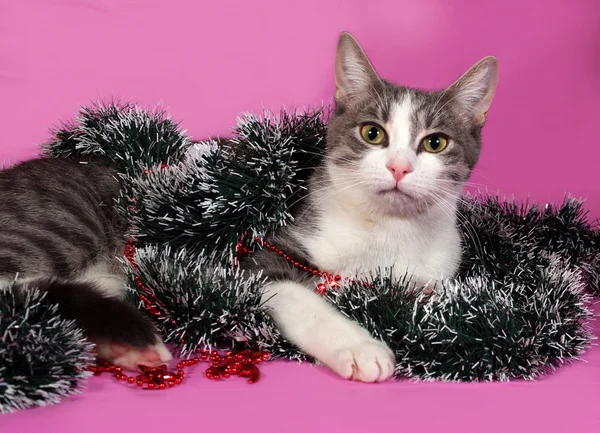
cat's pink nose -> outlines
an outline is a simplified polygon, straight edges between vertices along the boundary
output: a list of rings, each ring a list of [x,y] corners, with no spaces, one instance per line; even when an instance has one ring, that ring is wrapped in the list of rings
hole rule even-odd
[[[396,182],[398,182],[407,174],[413,171],[413,169],[410,165],[406,164],[396,163],[388,163],[386,166],[387,168],[392,174]]]

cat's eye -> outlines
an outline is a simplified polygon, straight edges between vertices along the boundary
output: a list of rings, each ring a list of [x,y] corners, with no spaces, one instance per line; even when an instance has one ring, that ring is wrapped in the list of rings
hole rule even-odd
[[[440,134],[433,134],[426,137],[422,140],[422,143],[424,150],[430,153],[438,153],[442,151],[447,147],[448,143],[448,138]]]
[[[373,123],[367,123],[362,125],[360,131],[361,136],[367,143],[377,145],[381,144],[385,138],[385,132],[383,128]]]

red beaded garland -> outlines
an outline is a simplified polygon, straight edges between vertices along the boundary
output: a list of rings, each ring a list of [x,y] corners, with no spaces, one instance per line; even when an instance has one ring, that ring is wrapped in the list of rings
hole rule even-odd
[[[325,282],[317,284],[316,291],[321,294],[325,294],[328,288],[331,289],[336,289],[340,287],[342,278],[340,275],[332,275],[326,272],[322,272],[315,268],[311,268],[295,260],[290,256],[286,254],[284,250],[278,248],[274,245],[256,236],[253,238],[258,244],[263,246],[276,253],[298,268],[315,276],[320,275],[325,279]],[[244,247],[241,240],[238,244],[238,253],[245,255],[249,254],[253,251],[250,248]]]
[[[184,368],[199,364],[202,361],[210,361],[211,365],[205,372],[205,376],[210,379],[218,380],[222,377],[228,379],[234,374],[248,379],[248,383],[255,383],[260,377],[260,371],[255,365],[269,359],[269,353],[247,349],[235,354],[226,351],[222,356],[216,351],[196,349],[195,353],[201,355],[187,360],[183,360],[179,362],[175,373],[168,371],[166,365],[154,367],[139,366],[141,373],[136,376],[128,376],[123,373],[121,368],[113,365],[106,361],[98,360],[97,365],[89,369],[96,375],[107,372],[113,374],[117,380],[131,384],[143,389],[154,390],[162,390],[173,387],[182,383],[184,376]]]
[[[179,361],[176,373],[168,372],[166,364],[153,368],[140,365],[141,374],[134,376],[128,376],[122,373],[122,369],[102,360],[97,360],[97,365],[89,369],[96,375],[106,372],[113,374],[117,380],[136,385],[140,388],[153,390],[155,389],[162,390],[173,387],[182,383],[184,376],[184,368],[209,360],[213,365],[207,369],[206,378],[214,376],[209,370],[214,368],[219,371],[230,362],[232,356],[231,352],[227,352],[222,356],[216,351],[203,350],[198,347],[194,352],[199,355],[187,360]],[[125,247],[125,256],[132,266],[135,272],[134,278],[135,282],[140,289],[140,296],[146,309],[151,315],[163,320],[169,318],[173,326],[177,326],[177,322],[174,318],[170,317],[165,305],[160,302],[150,289],[146,287],[137,273],[138,267],[134,260],[136,249],[133,236]],[[227,378],[236,373],[242,377],[249,377],[249,383],[255,383],[261,375],[255,364],[268,359],[269,353],[246,350],[235,355],[237,361],[246,365],[246,369],[235,373],[226,367],[226,372],[222,375]],[[238,253],[247,253],[251,251],[238,244]],[[182,337],[179,342],[186,343]],[[167,167],[163,165],[161,169]],[[215,379],[220,378],[216,375]]]
[[[210,352],[206,350],[196,349],[196,353],[201,355],[178,363],[176,373],[169,372],[166,365],[154,368],[140,366],[141,372],[137,377],[124,375],[121,369],[105,361],[99,361],[97,366],[90,369],[96,374],[106,372],[113,373],[117,379],[144,389],[158,389],[163,390],[181,384],[184,376],[183,368],[198,364],[202,361],[210,361],[212,365],[205,372],[206,377],[218,380],[222,377],[229,378],[233,375],[248,378],[248,383],[255,383],[260,377],[260,372],[255,365],[269,358],[269,354],[265,352],[246,350],[234,355],[230,351],[221,356],[215,351]],[[177,321],[171,317],[164,304],[159,301],[151,290],[145,286],[138,274],[138,267],[134,260],[136,251],[135,240],[132,236],[126,247],[125,255],[135,271],[134,276],[135,283],[140,289],[140,297],[147,311],[153,316],[161,320],[169,320],[173,326],[177,326]],[[316,291],[324,295],[328,289],[335,289],[340,286],[341,276],[329,274],[302,264],[286,254],[283,250],[258,237],[254,237],[255,241],[279,255],[296,267],[315,276],[320,275],[325,281],[317,284]],[[233,262],[236,266],[238,257],[252,253],[252,248],[244,246],[243,239],[236,245],[237,256]],[[135,212],[135,198],[133,196],[131,209]],[[161,164],[160,169],[166,169],[167,165]],[[186,339],[180,338],[180,343],[184,344]],[[146,174],[153,170],[145,170]]]
[[[212,366],[207,369],[205,373],[206,377],[215,380],[220,380],[221,377],[228,379],[233,375],[248,378],[248,383],[255,383],[260,377],[260,372],[256,365],[261,362],[268,360],[269,354],[265,352],[245,350],[239,353],[235,354],[227,352],[222,356],[213,356],[211,353],[211,360]]]

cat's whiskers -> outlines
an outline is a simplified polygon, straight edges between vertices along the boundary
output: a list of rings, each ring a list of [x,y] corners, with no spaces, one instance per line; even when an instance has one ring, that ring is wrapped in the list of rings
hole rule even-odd
[[[441,91],[439,96],[433,106],[431,110],[432,112],[436,112],[439,105],[439,104],[446,95],[446,92],[442,91]],[[434,117],[435,119],[435,116]]]
[[[326,191],[326,190],[338,188],[339,186],[350,185],[350,187],[355,186],[352,184],[361,183],[365,181],[357,181],[354,179],[350,180],[342,181],[337,181],[333,183],[328,180],[321,181],[321,183],[314,181],[310,182],[312,186],[317,186],[319,191],[313,191],[309,190],[307,194],[290,204],[290,208],[302,201],[307,199],[311,197],[315,194],[319,192]]]
[[[345,163],[350,166],[355,167],[360,167],[360,163],[357,161],[347,158],[337,156],[335,157],[327,157],[326,160],[332,162],[336,162],[340,161]]]
[[[338,184],[332,185],[331,187],[336,189],[333,192],[322,197],[321,197],[312,203],[299,215],[298,219],[302,218],[306,213],[314,207],[322,203],[326,200],[334,196],[335,195],[352,188],[367,182],[365,181],[358,181],[350,185],[340,189],[336,188],[340,185]],[[322,192],[322,188],[321,190],[317,191],[307,194],[308,195],[302,198],[305,199],[312,195]]]
[[[331,188],[339,185],[343,185],[355,182],[358,180],[354,179],[350,179],[341,181],[332,182],[331,180],[327,179],[323,179],[321,180],[312,180],[311,182],[311,186],[318,186],[324,188]]]
[[[346,163],[351,166],[357,167],[360,166],[360,163],[354,160],[348,158],[336,156],[338,157],[336,157],[326,154],[321,154],[314,152],[309,152],[307,151],[302,153],[323,157],[324,160],[333,162],[337,161],[341,161]],[[312,167],[308,167],[310,168],[304,168],[305,170],[308,169],[315,169]]]
[[[486,184],[472,182],[468,181],[466,181],[462,183],[464,184],[462,185],[467,186],[479,188],[486,188],[490,186]],[[436,179],[435,182],[438,183],[444,183],[454,185],[458,185],[458,182],[448,179]]]
[[[436,110],[432,116],[433,120],[434,118],[435,120],[440,113],[448,104],[452,102],[460,96],[460,94],[458,93],[456,94],[450,98]]]
[[[453,205],[447,198],[437,193],[440,193],[450,194],[442,189],[432,191],[432,196],[437,200],[440,207],[445,212],[451,217],[455,215],[463,225],[465,229],[475,242],[475,246],[479,253],[483,256],[483,245],[475,229],[466,216],[462,213],[458,207]],[[468,206],[472,206],[472,204],[466,201],[462,197],[456,196],[454,192],[450,197]]]
[[[386,110],[385,109],[385,104],[382,98],[380,93],[375,87],[373,83],[368,84],[375,94],[375,95],[369,90],[367,90],[368,95],[373,99],[383,114]]]

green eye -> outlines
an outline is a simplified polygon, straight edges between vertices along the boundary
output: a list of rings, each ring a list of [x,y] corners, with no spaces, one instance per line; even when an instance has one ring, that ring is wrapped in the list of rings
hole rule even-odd
[[[375,124],[371,123],[367,123],[362,126],[360,130],[361,137],[368,143],[376,145],[380,144],[384,141],[385,137],[385,132],[383,128]]]
[[[422,140],[424,150],[430,153],[438,153],[442,151],[446,148],[448,144],[448,140],[445,136],[437,134],[433,134],[426,137]]]

